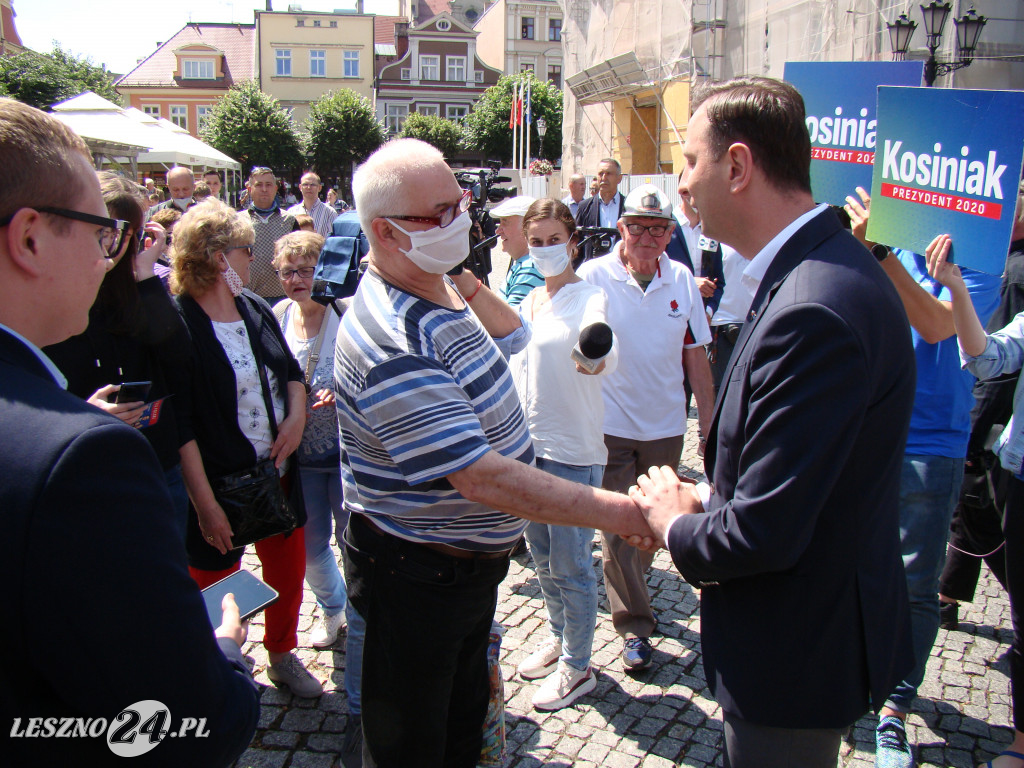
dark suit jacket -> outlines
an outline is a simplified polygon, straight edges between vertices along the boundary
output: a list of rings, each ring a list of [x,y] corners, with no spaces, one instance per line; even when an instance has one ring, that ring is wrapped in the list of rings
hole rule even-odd
[[[600,207],[601,199],[599,194],[581,200],[577,209],[576,220],[577,226],[588,227],[600,227]],[[595,251],[593,243],[586,243],[583,247],[582,261],[602,255],[610,251],[599,249]],[[619,217],[621,217],[624,207],[625,196],[619,191]]]
[[[712,313],[716,312],[724,292],[725,280],[724,276],[721,245],[719,245],[709,262],[703,276],[715,280],[717,286],[712,296],[703,299],[705,308],[710,308]],[[695,275],[694,263],[677,221],[676,226],[673,230],[671,238],[665,252],[670,259],[682,263]],[[698,254],[696,258],[701,259],[703,254]]]
[[[0,539],[0,576],[7,592],[4,630],[0,635],[0,654],[10,662],[0,667],[0,752],[4,766],[67,765],[107,765],[116,760],[103,738],[10,738],[15,717],[25,729],[31,717],[113,718],[126,707],[143,700],[155,699],[170,709],[170,728],[178,729],[182,717],[207,717],[208,738],[168,738],[131,763],[149,766],[228,766],[251,741],[259,712],[258,693],[235,642],[215,639],[199,590],[188,573],[163,472],[150,446],[139,432],[59,388],[30,348],[0,329],[0,467],[0,507],[5,533]],[[39,634],[54,625],[74,634],[74,653],[57,653]]]
[[[676,568],[691,583],[715,582],[704,589],[701,600],[703,661],[711,692],[727,712],[755,723],[786,728],[840,728],[850,725],[871,707],[878,708],[911,666],[908,602],[898,537],[898,497],[901,465],[915,388],[915,365],[907,317],[892,284],[869,252],[841,227],[834,213],[825,210],[806,224],[780,249],[761,283],[723,379],[710,432],[705,466],[714,488],[707,513],[684,516],[673,523],[668,543]]]
[[[201,454],[206,474],[211,486],[216,479],[252,466],[257,462],[256,451],[238,425],[237,385],[234,370],[215,333],[210,318],[189,295],[179,295],[176,300],[191,339],[191,358],[184,372],[186,378],[176,384],[180,405],[186,414],[189,430],[183,437],[183,443],[195,438]],[[250,340],[258,339],[264,364],[275,375],[282,395],[287,403],[286,384],[291,381],[305,382],[304,374],[290,351],[272,310],[261,298],[247,290],[235,302],[247,327]],[[202,539],[196,512],[191,504],[186,537],[190,566],[209,570],[223,570],[241,559],[242,549],[231,550],[224,556]],[[289,499],[299,518],[299,527],[305,524],[306,516],[299,482],[292,482]]]

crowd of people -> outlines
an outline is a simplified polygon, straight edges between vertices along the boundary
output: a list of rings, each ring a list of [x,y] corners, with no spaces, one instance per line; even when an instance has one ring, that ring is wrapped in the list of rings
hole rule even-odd
[[[10,175],[0,197],[0,428],[10,448],[0,506],[10,518],[2,569],[18,593],[13,626],[0,648],[25,660],[0,672],[4,717],[115,717],[134,702],[158,700],[172,712],[207,717],[212,738],[168,740],[149,753],[155,764],[228,765],[247,746],[256,726],[259,696],[240,652],[247,631],[230,596],[213,628],[198,591],[238,571],[244,549],[227,488],[240,476],[264,476],[295,519],[284,530],[252,539],[265,581],[280,595],[265,613],[266,677],[300,697],[319,697],[324,685],[295,654],[304,579],[317,600],[310,645],[331,648],[344,632],[350,726],[345,748],[369,767],[475,767],[492,692],[487,657],[497,596],[512,554],[525,538],[548,613],[547,633],[515,671],[538,685],[532,703],[541,712],[568,707],[598,687],[591,656],[599,605],[591,547],[600,530],[605,592],[624,670],[639,675],[651,665],[656,619],[645,581],[656,549],[667,548],[681,576],[700,589],[704,674],[723,711],[725,766],[833,768],[842,735],[865,711],[878,711],[876,766],[911,768],[914,754],[905,727],[940,622],[955,627],[957,600],[971,600],[982,554],[1010,593],[1014,630],[1011,671],[1016,737],[991,768],[1024,768],[1024,567],[1014,560],[1024,541],[1024,427],[1014,422],[1016,374],[1024,362],[1019,260],[1024,252],[1023,183],[1007,269],[1001,279],[952,265],[945,234],[920,255],[865,240],[871,200],[863,189],[852,191],[842,216],[810,195],[810,146],[800,94],[782,81],[747,77],[695,91],[676,205],[654,184],[620,192],[621,166],[611,157],[599,162],[591,197],[582,175],[569,176],[564,200],[512,197],[491,210],[511,265],[500,293],[462,266],[469,254],[470,200],[437,149],[411,138],[390,141],[360,165],[353,179],[354,206],[370,249],[356,295],[328,307],[313,299],[313,275],[338,213],[316,172],[305,172],[290,200],[271,167],[252,168],[241,211],[223,202],[220,174],[171,169],[166,202],[155,185],[93,170],[83,141],[52,118],[11,100],[0,100],[0,156]],[[26,639],[56,592],[71,616],[94,628],[83,650],[90,665],[59,664]],[[4,742],[11,765],[103,754],[106,742]],[[690,405],[695,404],[708,483],[682,483],[677,472]],[[1000,398],[972,390],[975,378],[1003,377]],[[140,397],[117,397],[136,381],[149,384]],[[619,233],[609,242],[588,236],[593,227]]]

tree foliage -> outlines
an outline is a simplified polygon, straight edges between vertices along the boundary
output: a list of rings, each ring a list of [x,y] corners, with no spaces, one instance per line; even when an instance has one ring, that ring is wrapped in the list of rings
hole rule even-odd
[[[299,138],[288,114],[276,99],[262,92],[254,81],[247,81],[234,86],[213,105],[204,122],[200,132],[202,140],[241,163],[244,171],[253,166],[267,166],[277,170],[295,168],[303,164]]]
[[[458,154],[463,145],[463,128],[456,122],[432,115],[423,115],[415,113],[407,117],[400,133],[401,137],[418,139],[430,144],[435,147],[450,161]]]
[[[502,76],[496,84],[484,92],[465,122],[466,142],[470,148],[482,152],[489,158],[508,163],[512,157],[512,131],[509,127],[513,85],[527,78],[531,84],[532,96],[531,155],[553,161],[562,155],[562,92],[552,84],[538,80],[531,72]],[[535,121],[542,116],[548,124],[542,147]]]
[[[307,149],[308,158],[313,168],[322,176],[339,176],[346,180],[350,178],[352,163],[360,163],[385,142],[384,126],[376,119],[371,102],[350,89],[327,92],[311,105],[305,126],[308,136]]]
[[[114,88],[115,76],[101,67],[94,65],[90,59],[78,57],[55,44],[51,52],[45,54],[27,50],[16,55],[0,57],[0,93],[41,109],[48,110],[52,105],[76,96],[85,91],[92,91],[118,105],[123,103],[121,97]]]

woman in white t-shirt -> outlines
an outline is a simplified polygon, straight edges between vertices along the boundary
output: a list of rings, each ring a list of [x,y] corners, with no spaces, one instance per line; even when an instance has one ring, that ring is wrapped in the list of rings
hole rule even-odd
[[[289,348],[303,371],[307,385],[306,424],[296,456],[308,518],[305,528],[306,580],[316,597],[320,613],[310,633],[310,642],[314,647],[323,648],[333,645],[340,629],[345,625],[346,594],[345,585],[330,544],[335,521],[340,533],[348,523],[343,510],[340,476],[340,447],[333,379],[334,348],[339,324],[339,314],[312,299],[313,276],[324,238],[315,232],[298,231],[284,236],[275,243],[273,266],[287,297],[273,307]]]
[[[575,222],[567,206],[554,199],[541,199],[532,204],[523,218],[523,229],[534,261],[546,282],[531,292],[519,306],[520,315],[533,326],[529,347],[513,356],[510,365],[531,434],[539,468],[557,476],[600,488],[607,453],[603,439],[603,403],[599,375],[613,371],[617,361],[617,348],[606,324],[607,298],[603,290],[577,277],[570,263],[578,241]],[[589,664],[597,612],[597,578],[592,559],[593,529],[530,523],[526,532],[550,619],[551,636],[518,666],[519,675],[526,679],[546,678],[532,700],[537,709],[551,711],[565,707],[596,687],[596,676]],[[571,357],[584,329],[589,329],[587,337],[612,343],[606,354],[581,365]],[[584,350],[595,354],[585,342]]]

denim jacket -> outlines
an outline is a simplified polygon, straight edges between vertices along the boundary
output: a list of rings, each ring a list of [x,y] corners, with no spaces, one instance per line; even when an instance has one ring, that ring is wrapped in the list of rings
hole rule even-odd
[[[1024,367],[1024,311],[999,331],[988,335],[985,350],[976,357],[970,357],[960,350],[962,365],[982,380],[1017,371]],[[1013,415],[992,449],[1005,469],[1020,477],[1024,463],[1024,375],[1018,381],[1013,398]]]

